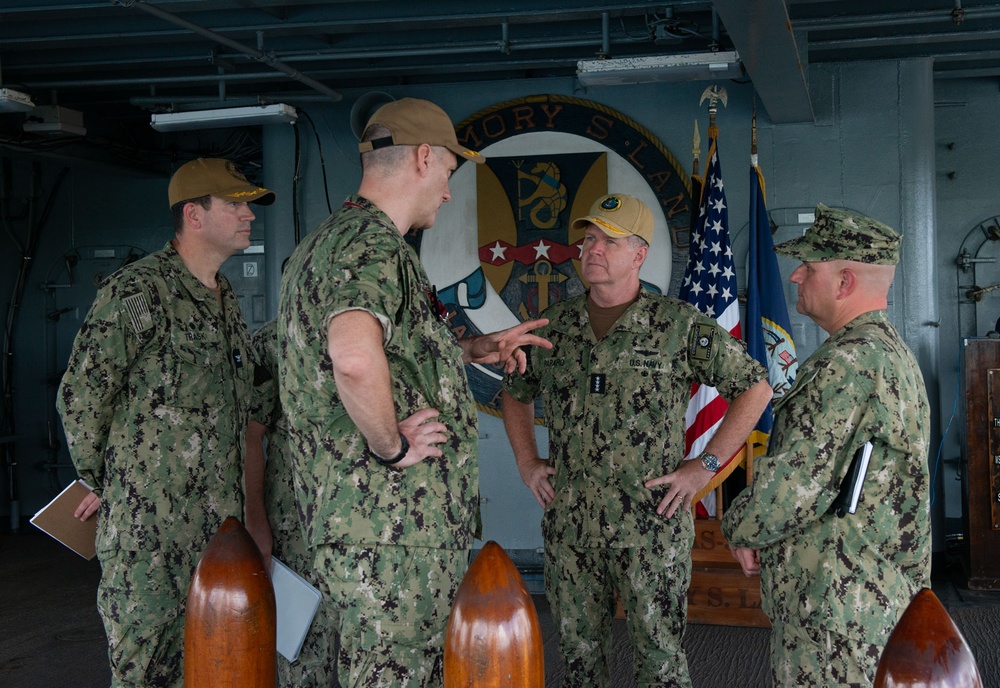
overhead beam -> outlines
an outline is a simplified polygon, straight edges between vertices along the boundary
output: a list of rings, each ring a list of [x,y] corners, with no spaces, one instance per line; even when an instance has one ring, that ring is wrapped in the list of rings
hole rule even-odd
[[[714,5],[722,22],[740,57],[771,120],[775,123],[791,123],[814,122],[814,115],[808,91],[807,68],[797,47],[784,0],[715,0]]]
[[[147,13],[214,41],[220,44],[247,55],[261,62],[322,94],[328,96],[334,103],[342,99],[341,94],[318,81],[302,73],[261,50],[243,44],[150,4],[145,0],[138,0],[133,6]]]

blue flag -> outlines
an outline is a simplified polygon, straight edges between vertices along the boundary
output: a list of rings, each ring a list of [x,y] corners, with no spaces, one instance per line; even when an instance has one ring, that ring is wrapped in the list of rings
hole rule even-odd
[[[770,383],[774,391],[773,401],[780,399],[793,383],[797,369],[797,361],[784,294],[772,237],[770,223],[765,204],[764,179],[759,167],[752,164],[750,174],[749,255],[746,319],[746,340],[749,353],[767,368]],[[756,456],[764,453],[773,422],[773,410],[770,402],[757,425],[753,434]]]

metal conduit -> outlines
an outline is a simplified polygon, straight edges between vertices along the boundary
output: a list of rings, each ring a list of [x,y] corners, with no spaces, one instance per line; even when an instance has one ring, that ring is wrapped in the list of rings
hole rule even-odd
[[[951,21],[951,11],[944,9],[940,10],[918,10],[909,12],[904,16],[889,14],[876,14],[857,17],[815,18],[803,18],[792,20],[793,27],[798,30],[839,30],[846,29],[892,27],[914,24],[924,24],[937,21]],[[963,8],[964,19],[993,19],[1000,18],[1000,7],[983,7],[981,8]]]
[[[217,75],[198,76],[98,79],[67,81],[39,82],[29,82],[30,86],[35,89],[52,89],[86,87],[143,85],[209,83],[222,78]],[[499,68],[507,70],[526,69],[535,69],[573,65],[578,61],[575,57],[562,59],[530,60],[520,60],[504,62]],[[467,62],[447,64],[447,73],[484,71],[488,68],[497,67],[496,63]],[[363,72],[368,75],[381,74],[407,74],[421,67],[403,67],[390,65],[381,67],[366,67]],[[223,77],[230,81],[244,81],[277,79],[281,76],[271,73],[247,73]],[[359,71],[355,69],[323,69],[323,75],[346,77],[356,76]],[[159,102],[172,100],[171,96],[164,96]]]
[[[141,0],[116,0],[117,4],[124,6],[134,6],[151,15],[169,22],[181,27],[254,58],[297,81],[329,97],[334,102],[342,100],[342,95],[336,91],[262,51],[226,37],[211,30],[188,21],[180,17]]]
[[[607,58],[610,54],[610,16],[609,12],[603,12],[601,16],[602,23],[602,27],[601,31],[602,35],[602,42],[601,55]]]
[[[373,60],[397,57],[421,57],[426,56],[499,52],[506,54],[519,50],[591,46],[595,44],[595,38],[587,36],[576,38],[552,39],[524,39],[511,41],[505,34],[500,44],[494,41],[467,42],[442,46],[424,46],[408,48],[388,48],[345,51],[329,50],[283,51],[281,60],[286,64],[301,62],[316,62],[361,59]],[[205,62],[205,56],[190,55],[149,58],[143,58],[140,62],[153,66],[162,62]],[[94,62],[83,60],[74,62],[74,66],[100,67],[120,65],[124,62],[133,63],[137,60],[105,60]],[[644,42],[639,38],[616,38],[610,42],[615,45]],[[224,60],[230,57],[229,52],[215,55],[215,60]],[[49,87],[50,82],[33,82],[32,86]],[[28,65],[33,69],[40,69],[40,65]]]
[[[470,54],[488,52],[502,52],[506,54],[516,50],[550,47],[584,47],[595,44],[592,37],[556,40],[535,40],[515,41],[507,43],[507,50],[499,49],[496,42],[485,41],[480,43],[442,47],[437,46],[337,53],[312,51],[305,53],[285,54],[282,62],[317,62],[353,59],[374,59],[388,57],[417,57],[439,55]],[[147,84],[186,83],[204,83],[224,79],[231,81],[240,81],[272,78],[268,73],[244,73],[238,74],[171,77],[100,79],[61,81],[30,81],[32,88],[42,89]],[[364,70],[369,73],[377,73],[388,70],[396,72],[405,71],[401,66],[383,68],[369,66]],[[524,62],[504,61],[502,68],[517,68],[523,66]],[[555,64],[576,63],[576,58],[559,60],[553,59],[543,61]],[[611,41],[611,45],[638,41],[621,39]],[[485,64],[469,65],[479,69],[491,66]],[[453,64],[448,70],[454,70]],[[530,64],[537,64],[537,59]]]

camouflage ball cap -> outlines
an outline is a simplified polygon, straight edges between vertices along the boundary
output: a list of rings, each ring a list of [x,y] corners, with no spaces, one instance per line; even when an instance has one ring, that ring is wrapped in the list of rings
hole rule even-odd
[[[785,242],[774,247],[776,253],[809,262],[822,262],[834,260],[846,260],[872,264],[894,265],[898,263],[901,236],[889,226],[856,212],[847,209],[831,208],[819,203],[816,208],[814,221],[802,237]]]
[[[168,191],[169,204],[172,209],[177,203],[207,196],[213,196],[229,201],[254,203],[262,205],[271,205],[275,200],[276,196],[274,192],[252,184],[239,172],[231,161],[217,158],[199,158],[182,165],[174,174],[169,182]]]
[[[459,144],[452,122],[445,111],[433,103],[421,99],[403,98],[384,105],[378,109],[365,126],[366,131],[371,125],[380,124],[390,130],[390,136],[361,142],[358,149],[362,153],[393,145],[417,145],[426,144],[444,147],[459,156],[477,163],[485,163],[485,158],[479,153]]]
[[[588,216],[574,220],[571,227],[575,230],[584,229],[587,223],[592,223],[601,229],[606,235],[618,238],[635,235],[645,240],[647,244],[651,244],[654,231],[654,221],[652,213],[646,205],[635,197],[625,194],[609,194],[598,199],[592,207]]]

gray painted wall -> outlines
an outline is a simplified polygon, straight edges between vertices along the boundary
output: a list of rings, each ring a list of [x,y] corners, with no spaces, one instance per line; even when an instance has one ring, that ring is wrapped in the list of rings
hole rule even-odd
[[[1000,271],[995,264],[981,265],[974,275],[961,274],[954,262],[971,227],[1000,212],[995,196],[997,177],[990,163],[1000,149],[996,86],[967,82],[931,82],[929,62],[915,61],[813,67],[809,77],[817,123],[774,126],[758,106],[759,161],[767,181],[768,207],[779,226],[777,241],[795,236],[804,229],[798,218],[819,203],[857,208],[899,229],[904,235],[904,256],[891,297],[890,314],[921,362],[934,409],[932,447],[936,450],[953,414],[961,337],[986,334],[1000,311],[963,303],[958,285],[999,283]],[[21,516],[31,515],[73,477],[72,469],[44,470],[44,463],[67,463],[66,450],[50,449],[50,436],[61,445],[60,429],[49,430],[54,377],[61,371],[93,287],[43,290],[42,284],[66,279],[63,255],[82,246],[155,251],[172,235],[165,197],[166,179],[141,179],[75,164],[63,182],[30,275],[15,340],[15,404],[19,438],[15,444]],[[533,82],[393,89],[393,97],[426,97],[440,104],[456,122],[498,102],[535,93],[570,95],[603,103],[646,127],[689,168],[693,122],[698,118],[705,152],[707,117],[698,102],[706,83],[577,89],[573,78]],[[298,123],[301,155],[296,193],[302,236],[327,216],[327,192],[333,208],[356,189],[360,176],[356,140],[349,127],[350,109],[362,90],[335,104],[303,104],[321,144],[329,189],[324,190],[320,154],[309,122]],[[264,129],[264,183],[279,193],[279,203],[259,211],[253,240],[265,246],[256,277],[239,282],[255,296],[263,319],[275,316],[280,263],[295,246],[291,207],[295,172],[293,128],[273,126]],[[540,546],[539,509],[521,483],[499,420],[483,414],[480,428],[485,535],[510,549],[527,550]],[[745,255],[752,84],[726,83],[730,102],[719,113],[721,154],[738,268]],[[934,496],[935,550],[959,526],[947,520],[961,517],[961,489],[955,477],[958,463],[942,463]],[[16,265],[14,246],[5,233],[0,240],[0,300],[9,303]],[[793,330],[803,359],[826,335],[793,312]],[[961,406],[940,453],[944,461],[961,457]],[[15,197],[25,197],[31,170],[28,160],[13,159]],[[88,276],[78,267],[78,285],[106,267],[98,260],[85,260]],[[61,165],[44,160],[43,173],[47,190]],[[226,273],[239,277],[245,256],[227,263]],[[680,278],[685,257],[674,251],[674,281]],[[0,512],[11,513],[5,476]],[[55,323],[45,314],[71,307]],[[795,264],[780,263],[785,279]],[[794,312],[795,289],[785,291]],[[982,250],[996,255],[995,241]],[[13,227],[21,237],[24,223]]]

